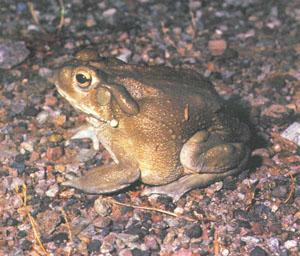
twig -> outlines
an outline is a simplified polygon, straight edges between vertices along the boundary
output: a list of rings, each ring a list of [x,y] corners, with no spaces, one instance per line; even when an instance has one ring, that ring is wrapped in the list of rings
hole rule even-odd
[[[61,211],[63,215],[67,225],[68,229],[69,237],[71,246],[70,244],[70,250],[68,254],[69,256],[71,255],[73,250],[72,251],[73,241],[72,234],[70,224],[68,220],[67,216],[64,210],[65,209],[61,209]]]
[[[214,255],[218,255],[220,251],[220,246],[218,236],[218,229],[219,228],[215,227],[215,231],[213,245]]]
[[[295,188],[295,179],[292,173],[293,172],[289,172],[289,173],[291,180],[291,184],[290,191],[288,196],[284,201],[284,203],[287,203],[290,199],[291,198]]]
[[[60,22],[57,28],[57,29],[59,33],[64,24],[64,14],[66,13],[66,9],[65,11],[63,0],[59,0],[61,9],[61,17]]]
[[[33,3],[29,1],[30,2],[27,2],[28,7],[33,18],[35,22],[43,33],[48,34],[48,32],[44,29],[40,23],[35,11]],[[64,24],[64,16],[66,12],[65,7],[64,9],[64,4],[63,0],[59,0],[60,5],[61,9],[61,13],[60,22],[58,26],[57,25],[57,30],[59,33]]]
[[[139,206],[131,205],[119,202],[111,198],[107,198],[103,200],[105,200],[110,203],[118,205],[130,207],[140,209],[154,211],[169,215],[175,217],[184,219],[191,222],[196,221],[198,221],[198,219],[196,219],[185,216],[178,215],[172,212],[159,209],[151,207]],[[204,219],[207,220],[209,219]]]
[[[33,18],[35,22],[43,33],[48,34],[46,30],[42,27],[37,16],[32,2],[27,2],[27,5]]]
[[[19,192],[19,187],[15,187],[16,194],[22,202],[23,206],[30,221],[34,235],[34,236],[42,250],[45,255],[50,255],[45,249],[41,241],[37,232],[37,228],[38,226],[36,222],[30,213],[28,209],[26,204],[27,202],[27,188],[25,184],[22,184],[23,189],[22,194],[22,196]],[[22,197],[23,194],[23,199]]]

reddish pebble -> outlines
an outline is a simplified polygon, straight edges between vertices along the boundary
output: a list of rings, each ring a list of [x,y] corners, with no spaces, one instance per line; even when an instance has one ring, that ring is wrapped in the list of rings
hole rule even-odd
[[[260,223],[259,222],[255,222],[250,226],[252,226],[251,228],[254,233],[254,234],[258,235],[262,235],[263,233],[263,229]]]
[[[54,160],[54,161],[59,159],[63,154],[63,152],[62,148],[58,146],[59,147],[49,148],[47,150],[46,155],[49,160]]]
[[[176,252],[171,256],[192,256],[192,251],[187,249],[182,248],[178,251]]]
[[[14,128],[14,135],[26,134],[27,133],[27,129],[23,127],[19,126],[18,126]]]
[[[57,98],[53,96],[49,96],[45,98],[45,105],[49,106],[53,106],[57,104]]]
[[[38,160],[39,158],[39,153],[34,151],[35,152],[31,152],[33,153],[31,154],[29,162],[32,163]]]
[[[222,55],[227,47],[227,42],[224,40],[212,40],[208,42],[208,47],[211,52],[212,55],[214,56],[218,56]]]

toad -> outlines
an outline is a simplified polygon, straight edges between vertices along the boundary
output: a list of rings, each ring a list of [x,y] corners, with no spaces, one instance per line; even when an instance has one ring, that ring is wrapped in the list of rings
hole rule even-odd
[[[123,189],[138,180],[151,186],[143,190],[142,195],[149,195],[155,193],[171,196],[175,202],[185,193],[191,189],[207,186],[228,176],[240,172],[245,166],[249,156],[249,150],[246,144],[249,139],[249,129],[245,124],[227,114],[223,107],[223,102],[209,81],[197,72],[190,70],[159,66],[144,66],[127,64],[115,58],[100,57],[95,49],[86,49],[79,52],[74,59],[62,65],[55,73],[55,83],[59,93],[76,109],[86,113],[87,121],[72,138],[91,138],[95,149],[98,150],[100,142],[111,155],[113,162],[87,171],[85,175],[63,182],[62,185],[74,187],[89,193],[110,193]]]

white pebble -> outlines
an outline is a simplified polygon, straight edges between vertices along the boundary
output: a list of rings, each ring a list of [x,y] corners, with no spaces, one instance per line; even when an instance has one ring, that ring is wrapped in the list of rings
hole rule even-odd
[[[289,240],[284,243],[284,247],[289,250],[290,249],[297,246],[297,241],[293,240]]]

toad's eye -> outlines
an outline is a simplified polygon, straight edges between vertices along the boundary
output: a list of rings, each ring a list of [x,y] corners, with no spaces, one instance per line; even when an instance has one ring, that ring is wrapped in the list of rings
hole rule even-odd
[[[75,77],[76,79],[76,84],[81,88],[87,88],[91,85],[92,79],[91,75],[88,73],[84,71],[81,71],[77,73]]]

